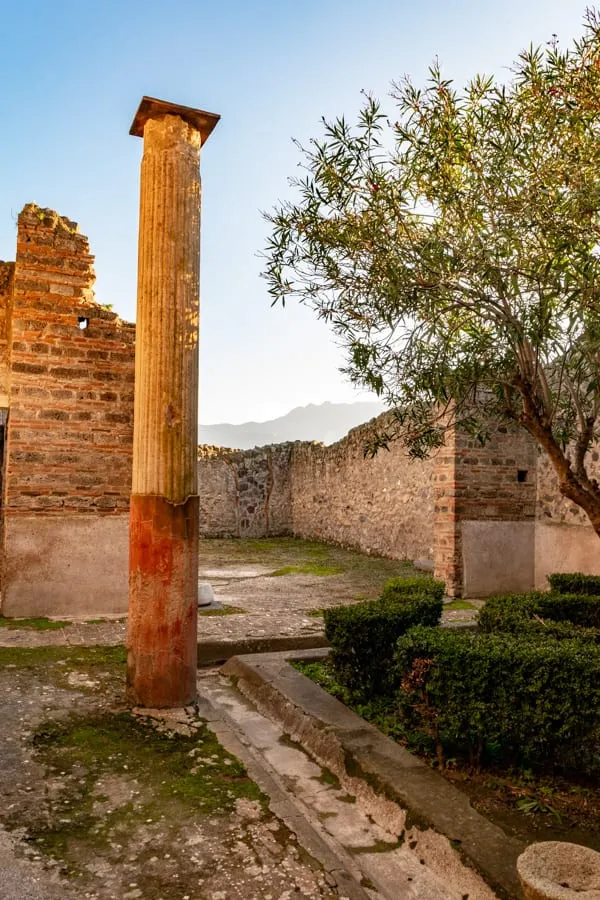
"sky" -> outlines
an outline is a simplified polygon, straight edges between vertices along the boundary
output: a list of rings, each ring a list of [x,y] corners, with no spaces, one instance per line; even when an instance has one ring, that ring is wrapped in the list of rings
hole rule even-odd
[[[52,208],[78,222],[96,257],[96,298],[130,321],[135,320],[139,175],[142,141],[127,133],[142,94],[219,113],[222,119],[202,151],[202,243],[201,252],[200,419],[203,423],[265,421],[302,404],[366,400],[339,373],[344,358],[327,328],[310,309],[296,305],[271,308],[260,257],[269,231],[261,213],[293,195],[287,181],[296,174],[300,156],[291,138],[304,142],[321,134],[321,117],[356,116],[363,88],[376,94],[391,111],[390,83],[408,73],[419,84],[437,55],[445,75],[461,86],[478,71],[510,80],[510,66],[524,46],[546,43],[555,32],[563,48],[581,33],[585,3],[578,0],[423,0],[168,0],[0,0],[2,47],[0,58],[0,259],[15,259],[16,215],[28,201]]]

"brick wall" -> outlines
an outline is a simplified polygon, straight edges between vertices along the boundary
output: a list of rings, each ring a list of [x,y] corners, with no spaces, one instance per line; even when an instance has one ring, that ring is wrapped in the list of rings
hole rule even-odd
[[[12,289],[12,328],[7,331],[9,358],[9,406],[5,475],[3,488],[4,554],[2,572],[2,609],[5,615],[81,614],[122,613],[127,605],[128,508],[131,486],[135,327],[93,300],[94,272],[88,242],[72,221],[29,203],[19,216],[16,259]],[[87,319],[87,328],[79,328],[79,319]]]
[[[8,404],[9,382],[9,364],[10,336],[12,313],[13,279],[15,266],[14,262],[0,262],[0,408],[6,408]]]
[[[86,512],[109,514],[128,509],[131,481],[135,326],[121,321],[114,313],[94,302],[92,290],[94,276],[87,238],[78,232],[75,223],[29,204],[19,216],[12,324],[10,406],[4,512],[9,516],[23,510],[51,514]],[[78,327],[78,317],[89,317],[89,326],[83,330]]]
[[[480,596],[505,590],[528,590],[533,585],[534,525],[536,511],[537,451],[533,442],[521,428],[504,426],[497,429],[491,440],[483,446],[459,429],[448,435],[447,445],[437,455],[435,480],[436,502],[435,532],[436,536],[435,574],[445,581],[450,595]]]

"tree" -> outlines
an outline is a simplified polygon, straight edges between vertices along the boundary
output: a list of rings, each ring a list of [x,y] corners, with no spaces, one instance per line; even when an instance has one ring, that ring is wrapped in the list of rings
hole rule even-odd
[[[458,424],[486,442],[496,423],[514,422],[526,429],[552,461],[562,494],[584,509],[600,536],[600,487],[588,469],[592,447],[600,431],[600,16],[588,9],[581,39],[564,52],[555,38],[544,48],[524,50],[514,67],[509,85],[480,74],[459,92],[434,64],[422,90],[406,79],[392,86],[398,120],[390,122],[373,96],[366,95],[355,127],[342,118],[324,124],[324,136],[301,149],[306,176],[292,180],[297,199],[280,204],[267,217],[273,226],[265,254],[265,273],[274,304],[292,297],[310,305],[334,329],[346,351],[346,373],[352,381],[376,391],[393,410],[393,425],[373,440],[370,451],[400,438],[413,456],[423,457],[443,443],[445,430]]]

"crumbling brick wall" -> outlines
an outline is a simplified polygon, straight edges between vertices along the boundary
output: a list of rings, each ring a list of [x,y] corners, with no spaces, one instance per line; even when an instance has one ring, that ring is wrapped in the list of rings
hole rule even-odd
[[[14,262],[6,262],[0,261],[0,408],[8,407],[10,344],[13,295]]]
[[[129,498],[131,487],[135,327],[93,300],[94,271],[87,238],[79,232],[75,222],[29,203],[19,216],[16,259],[12,284],[12,321],[9,352],[9,405],[5,473],[3,489],[4,559],[2,576],[3,612],[7,615],[122,613],[127,605],[127,539]]]
[[[29,204],[19,216],[17,252],[13,291],[10,404],[5,495],[5,510],[8,515],[18,510],[52,513],[94,511],[104,515],[128,509],[131,480],[135,326],[121,321],[116,314],[94,302],[92,288],[94,280],[93,263],[86,237],[78,232],[75,223]],[[88,328],[79,328],[79,318],[88,318]]]

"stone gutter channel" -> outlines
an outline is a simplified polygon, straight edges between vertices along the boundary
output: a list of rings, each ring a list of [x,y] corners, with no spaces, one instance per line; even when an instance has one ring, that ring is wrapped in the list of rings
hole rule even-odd
[[[292,828],[305,848],[318,859],[338,887],[340,896],[356,900],[483,900],[522,897],[515,863],[524,846],[474,810],[466,797],[422,761],[385,736],[291,666],[290,660],[322,660],[328,653],[327,649],[273,652],[232,657],[219,671],[199,672],[200,710],[223,741],[233,734],[236,746],[227,747],[245,761],[250,773],[271,798],[273,811]]]

